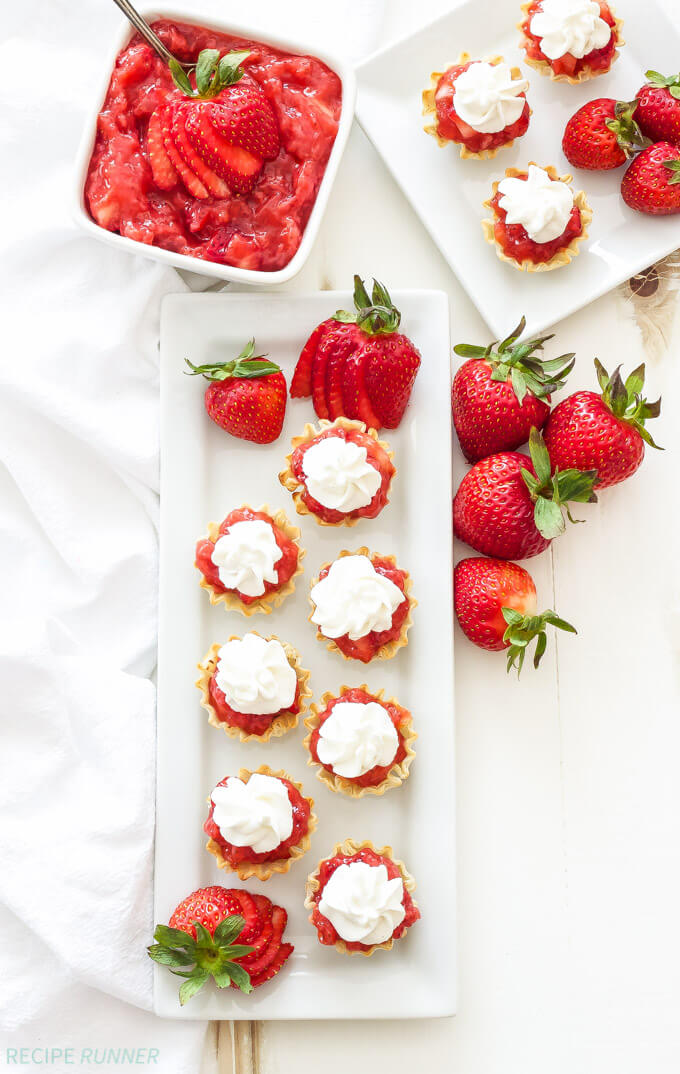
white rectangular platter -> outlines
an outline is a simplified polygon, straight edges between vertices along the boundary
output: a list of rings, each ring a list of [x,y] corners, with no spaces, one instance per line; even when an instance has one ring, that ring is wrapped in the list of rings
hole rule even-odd
[[[623,203],[619,191],[623,169],[603,174],[570,168],[560,145],[567,119],[591,98],[606,96],[630,101],[645,81],[644,72],[651,68],[669,74],[677,71],[680,52],[680,23],[673,25],[652,0],[615,0],[616,14],[623,18],[625,43],[611,72],[580,85],[558,84],[522,63],[525,53],[518,48],[520,5],[512,0],[470,0],[414,34],[367,59],[358,69],[357,117],[465,289],[496,336],[501,338],[525,313],[528,334],[534,334],[569,315],[680,246],[680,217],[650,217],[633,211]],[[554,165],[560,174],[574,173],[573,188],[585,190],[594,213],[589,236],[573,263],[555,271],[527,274],[499,260],[493,246],[485,242],[479,221],[489,213],[481,204],[490,195],[492,180],[502,178],[508,166],[523,167],[530,161]],[[519,64],[530,83],[527,97],[533,110],[527,135],[489,160],[462,160],[454,144],[441,148],[423,129],[421,97],[433,71],[444,71],[464,50],[478,59],[500,54],[512,65]]]
[[[232,438],[207,419],[202,398],[206,381],[184,375],[186,356],[197,364],[236,356],[249,338],[281,366],[289,383],[299,351],[314,326],[339,308],[350,308],[350,294],[329,292],[305,296],[265,293],[168,296],[163,303],[161,326],[161,532],[157,743],[157,797],[155,921],[166,922],[179,900],[196,888],[215,883],[261,891],[288,909],[287,939],[295,945],[294,954],[278,977],[249,996],[208,986],[183,1009],[177,999],[178,978],[155,966],[155,1011],[165,1017],[224,1019],[399,1018],[451,1015],[455,1008],[454,714],[453,685],[450,374],[448,300],[440,291],[407,291],[393,296],[403,315],[402,325],[424,357],[409,407],[400,428],[388,436],[398,466],[390,504],[377,519],[350,528],[320,527],[311,516],[299,519],[277,477],[293,437],[314,417],[310,400],[289,400],[283,434],[275,444],[262,446]],[[212,644],[251,629],[281,637],[299,649],[303,666],[310,669],[314,697],[345,684],[383,688],[412,711],[419,736],[409,780],[383,797],[348,800],[322,786],[306,763],[303,727],[267,744],[240,743],[209,726],[194,683],[197,663]],[[318,862],[346,837],[391,845],[415,877],[422,918],[390,952],[378,951],[372,958],[350,957],[320,946],[303,905],[306,876]],[[205,848],[204,824],[210,790],[223,776],[264,763],[289,771],[314,799],[319,822],[309,853],[284,876],[242,884],[235,875],[219,871]],[[417,605],[407,647],[390,660],[357,665],[325,650],[308,620],[310,578],[343,548],[354,549],[366,543],[376,552],[391,554],[411,573]],[[243,616],[209,604],[193,564],[195,543],[208,524],[241,504],[282,508],[301,529],[306,556],[295,594],[270,615]]]

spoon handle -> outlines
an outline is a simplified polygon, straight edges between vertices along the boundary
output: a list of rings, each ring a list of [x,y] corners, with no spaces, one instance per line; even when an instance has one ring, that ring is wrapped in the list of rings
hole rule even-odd
[[[133,6],[130,0],[114,0],[119,9],[124,13],[135,28],[140,34],[164,61],[167,65],[172,59],[179,63],[170,52],[145,20]]]

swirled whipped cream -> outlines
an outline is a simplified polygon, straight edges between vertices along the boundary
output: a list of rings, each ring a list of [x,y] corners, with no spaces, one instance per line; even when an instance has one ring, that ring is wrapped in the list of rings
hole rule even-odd
[[[390,628],[394,613],[400,604],[407,599],[398,586],[375,570],[370,559],[364,555],[348,555],[333,562],[326,577],[320,580],[311,590],[311,598],[316,606],[311,618],[324,636],[332,639],[347,635],[352,641],[361,638],[373,631],[383,631]]]
[[[303,453],[302,468],[305,475],[307,489],[313,498],[326,508],[349,513],[368,505],[381,485],[381,473],[368,462],[366,448],[337,436],[329,436],[313,444]]]
[[[376,766],[389,766],[395,758],[399,744],[398,733],[386,709],[375,701],[366,703],[341,701],[333,707],[329,716],[320,726],[317,753],[319,760],[325,765],[330,766],[337,775],[347,778],[355,778],[363,775]]]
[[[238,521],[231,525],[226,533],[218,537],[211,555],[212,561],[218,568],[218,573],[221,583],[228,589],[236,589],[250,598],[260,596],[265,593],[265,582],[276,584],[279,579],[275,567],[283,554],[276,541],[270,524],[260,519]]]
[[[574,204],[572,192],[566,184],[560,181],[553,181],[545,170],[534,165],[529,165],[527,180],[507,176],[499,183],[498,190],[501,195],[499,206],[506,211],[506,224],[522,224],[532,242],[546,243],[559,237],[565,230]]]
[[[480,61],[472,63],[455,81],[454,107],[457,114],[462,120],[476,131],[482,133],[496,133],[515,123],[522,114],[526,101],[521,95],[530,86],[526,79],[513,80],[510,67],[505,63],[492,64]]]
[[[213,819],[225,840],[235,846],[249,846],[257,853],[268,853],[290,837],[293,827],[293,811],[286,786],[278,778],[259,773],[253,773],[246,783],[237,777],[230,777],[224,785],[218,785],[212,792],[211,799],[214,804]]]
[[[274,713],[288,708],[293,704],[297,688],[297,678],[295,670],[289,662],[282,644],[276,639],[267,640],[254,633],[248,633],[241,639],[232,639],[222,646],[217,655],[215,675],[216,684],[224,694],[228,705],[239,713],[260,715]]]
[[[600,5],[594,0],[542,0],[541,9],[534,14],[530,22],[530,32],[540,39],[540,48],[544,55],[552,60],[559,58],[568,53],[576,58],[582,58],[592,51],[605,47],[611,38],[611,27],[600,16]]]
[[[324,887],[318,905],[319,910],[331,923],[343,941],[377,944],[387,941],[406,915],[402,901],[404,893],[403,880],[399,877],[390,879],[384,864],[373,866],[361,861],[342,863],[333,873]]]

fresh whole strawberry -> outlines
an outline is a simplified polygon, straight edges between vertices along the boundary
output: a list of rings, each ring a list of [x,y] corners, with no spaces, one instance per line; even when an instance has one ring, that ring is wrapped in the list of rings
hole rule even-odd
[[[462,480],[453,502],[453,522],[455,535],[483,555],[501,559],[522,559],[537,555],[548,547],[551,540],[565,532],[564,507],[570,521],[574,522],[568,507],[568,502],[593,502],[597,500],[593,488],[596,472],[571,469],[553,473],[550,459],[540,432],[532,428],[529,440],[531,458],[520,452],[505,452],[492,455],[477,462]]]
[[[186,359],[192,375],[202,375],[211,382],[205,392],[205,406],[211,420],[233,436],[260,444],[271,443],[279,437],[283,424],[287,399],[286,381],[278,365],[254,354],[255,343],[252,339],[236,359],[225,363],[213,363],[196,366]]]
[[[621,192],[624,202],[632,208],[643,213],[653,215],[671,215],[680,212],[680,149],[667,142],[659,142],[642,151],[630,165],[623,176],[621,187]]]
[[[618,483],[630,477],[641,465],[644,455],[644,442],[658,449],[645,425],[646,420],[660,415],[661,400],[651,403],[642,397],[645,375],[644,363],[635,369],[624,383],[618,366],[611,377],[596,358],[595,363],[601,394],[590,391],[578,391],[560,402],[551,413],[544,431],[545,441],[553,466],[565,468],[591,469],[597,471],[596,485],[598,490]]]
[[[566,125],[562,143],[563,151],[568,161],[575,167],[591,170],[612,170],[620,167],[640,149],[651,143],[644,137],[634,117],[638,101],[623,102],[610,98],[598,98],[587,103],[576,111]]]
[[[241,64],[249,57],[249,51],[233,52],[220,57],[218,49],[205,49],[199,54],[195,69],[195,88],[182,67],[176,61],[169,63],[173,79],[184,96],[174,95],[150,117],[147,135],[147,152],[155,184],[162,190],[172,189],[180,180],[192,196],[201,200],[248,194],[257,182],[265,162],[278,156],[280,142],[277,121],[271,104],[256,81],[246,76]]]
[[[488,455],[514,449],[527,441],[532,427],[542,428],[548,418],[550,393],[563,387],[574,362],[574,354],[565,354],[551,361],[544,361],[535,354],[552,335],[521,343],[516,342],[526,327],[523,317],[516,329],[496,347],[496,340],[486,347],[464,344],[454,346],[454,353],[469,360],[461,365],[454,377],[451,398],[453,420],[463,454],[472,463]]]
[[[648,81],[638,92],[635,119],[643,133],[653,142],[667,142],[680,147],[680,74],[666,77],[650,69],[646,74]]]
[[[147,948],[149,956],[156,962],[169,968],[172,973],[185,979],[179,990],[180,1005],[184,1005],[212,976],[218,988],[235,987],[248,994],[275,975],[293,951],[293,945],[281,941],[287,921],[286,911],[262,895],[254,895],[244,890],[210,886],[193,892],[180,903],[172,914],[168,925],[157,925],[154,934],[155,943]]]
[[[576,629],[549,609],[537,615],[536,589],[531,575],[518,564],[498,559],[473,557],[459,561],[454,570],[454,607],[461,628],[470,641],[479,647],[493,651],[507,649],[507,671],[516,666],[520,674],[529,644],[536,639],[533,663],[536,669],[545,651],[547,642],[545,627],[549,623],[556,628],[575,633]]]
[[[411,341],[397,331],[402,316],[394,305],[386,288],[375,280],[371,298],[359,276],[354,276],[355,312],[339,311],[331,318],[318,325],[304,346],[297,364],[291,387],[293,397],[311,397],[318,418],[332,419],[342,416],[363,421],[371,428],[396,428],[402,420],[420,364],[421,356]]]

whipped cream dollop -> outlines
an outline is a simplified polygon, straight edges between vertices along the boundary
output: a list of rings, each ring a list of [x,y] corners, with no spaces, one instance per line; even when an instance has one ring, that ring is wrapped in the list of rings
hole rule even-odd
[[[213,819],[225,840],[235,846],[249,846],[257,853],[268,853],[290,837],[293,827],[293,812],[287,788],[278,778],[259,773],[253,773],[246,783],[237,777],[230,777],[224,785],[218,785],[212,792],[211,799],[214,804]]]
[[[403,882],[400,877],[390,879],[384,864],[373,866],[360,860],[342,864],[335,870],[324,887],[318,905],[319,910],[332,924],[341,938],[348,942],[360,942],[366,944],[378,944],[387,941],[406,915],[402,901],[404,893]]]
[[[406,598],[403,592],[391,580],[376,572],[370,559],[364,555],[350,555],[334,560],[326,577],[320,580],[311,590],[311,598],[316,606],[311,618],[324,636],[332,639],[347,635],[352,641],[361,638],[373,631],[383,631],[390,628],[394,612]]]
[[[482,133],[496,133],[515,123],[522,114],[526,101],[521,95],[530,86],[526,79],[513,80],[510,67],[505,63],[492,64],[480,61],[472,63],[455,81],[454,107],[457,114],[462,120],[476,131]]]
[[[260,519],[238,521],[230,526],[228,532],[218,537],[211,555],[212,561],[218,568],[218,573],[221,583],[228,589],[236,589],[250,598],[260,596],[265,593],[265,581],[274,584],[279,581],[275,566],[283,554],[276,541],[271,525]]]
[[[574,204],[572,192],[566,184],[560,181],[553,181],[545,170],[535,165],[529,165],[527,180],[507,176],[500,182],[498,188],[500,195],[499,206],[506,211],[506,224],[522,224],[531,240],[538,243],[546,243],[560,236],[565,230]]]
[[[366,703],[341,701],[333,707],[329,716],[320,726],[317,747],[317,755],[323,764],[331,767],[337,775],[347,778],[355,778],[363,775],[376,766],[388,766],[393,762],[399,746],[397,731],[386,709],[378,703],[373,701]]]
[[[366,448],[337,436],[329,436],[313,444],[303,453],[302,468],[305,475],[307,488],[312,497],[326,508],[344,512],[350,512],[368,505],[381,485],[381,473],[368,462]]]
[[[552,60],[559,58],[568,53],[580,59],[592,51],[605,47],[611,38],[611,27],[600,16],[600,5],[594,0],[542,0],[541,9],[534,14],[530,22],[530,32],[540,39],[540,48],[544,55]]]
[[[297,676],[294,668],[290,665],[282,644],[276,639],[267,640],[253,633],[248,633],[241,639],[232,639],[222,646],[217,655],[215,678],[216,684],[224,694],[228,705],[234,710],[240,713],[261,715],[274,713],[289,708],[294,702],[297,686]]]

